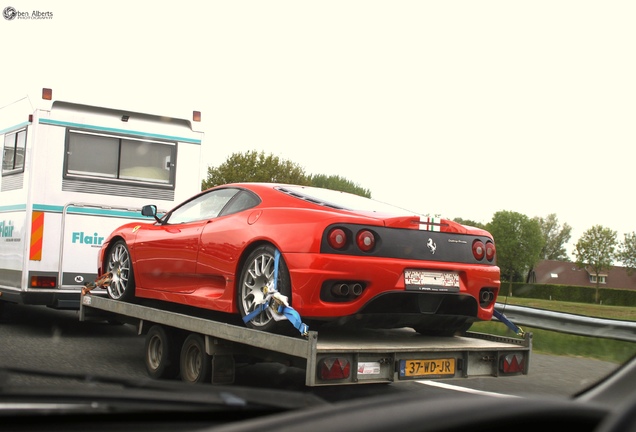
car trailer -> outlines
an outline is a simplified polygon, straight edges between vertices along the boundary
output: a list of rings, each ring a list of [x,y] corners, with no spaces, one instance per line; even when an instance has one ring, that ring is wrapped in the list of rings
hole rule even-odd
[[[422,335],[409,328],[348,330],[343,328],[322,328],[318,331],[307,330],[296,336],[269,333],[205,316],[201,310],[184,310],[171,303],[154,302],[129,303],[111,299],[86,290],[81,296],[80,321],[100,319],[136,325],[138,335],[145,335],[145,362],[148,374],[153,378],[180,378],[184,381],[194,383],[230,384],[234,382],[235,366],[239,359],[248,358],[266,362],[277,362],[305,369],[305,386],[348,385],[370,383],[389,383],[409,380],[462,378],[482,376],[504,377],[528,374],[532,341],[532,333],[521,333],[523,337],[508,337],[472,332],[459,336],[446,337]]]

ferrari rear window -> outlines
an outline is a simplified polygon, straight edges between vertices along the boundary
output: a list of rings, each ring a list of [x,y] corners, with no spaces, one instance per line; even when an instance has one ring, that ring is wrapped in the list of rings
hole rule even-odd
[[[379,213],[399,215],[412,215],[417,213],[372,199],[349,193],[327,189],[307,186],[285,186],[277,189],[280,191],[300,199],[324,206],[334,208],[353,211],[378,212]]]

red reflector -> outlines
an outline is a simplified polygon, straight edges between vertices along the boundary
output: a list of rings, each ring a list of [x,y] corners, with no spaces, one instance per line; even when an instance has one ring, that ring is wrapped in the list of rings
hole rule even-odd
[[[505,355],[500,358],[500,372],[507,374],[517,373],[521,373],[524,371],[525,359],[524,355],[519,353],[509,354]]]
[[[43,88],[42,91],[42,99],[45,100],[52,100],[52,89],[48,88]]]
[[[345,358],[325,358],[320,361],[319,372],[319,377],[324,380],[336,380],[349,378],[350,374],[350,362]]]
[[[193,111],[193,121],[198,122],[200,122],[202,118],[201,112],[199,111]]]
[[[52,276],[32,276],[30,286],[36,288],[54,288],[57,286],[57,282],[56,277]]]

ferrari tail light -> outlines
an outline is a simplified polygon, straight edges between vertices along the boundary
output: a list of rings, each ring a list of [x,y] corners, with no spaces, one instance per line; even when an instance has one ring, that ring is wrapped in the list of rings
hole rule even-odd
[[[351,368],[349,360],[342,357],[331,357],[321,359],[318,370],[319,378],[323,380],[338,380],[350,378]]]
[[[494,243],[490,242],[486,242],[486,259],[489,261],[493,261],[494,258],[496,253],[496,249]]]
[[[335,228],[330,231],[328,235],[328,242],[331,247],[335,249],[341,249],[345,247],[347,243],[347,236],[344,230],[339,228]]]
[[[356,243],[359,249],[365,252],[369,252],[374,248],[375,244],[375,236],[371,231],[367,230],[360,230],[356,236]]]
[[[473,255],[478,261],[481,261],[484,257],[486,253],[486,251],[485,246],[483,242],[479,240],[475,240],[472,245],[472,249]]]

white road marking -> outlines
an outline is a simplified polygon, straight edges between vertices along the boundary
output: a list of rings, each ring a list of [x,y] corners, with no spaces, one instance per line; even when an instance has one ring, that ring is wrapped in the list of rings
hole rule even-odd
[[[486,395],[496,397],[520,397],[518,396],[512,395],[493,392],[489,392],[448,384],[430,380],[418,380],[417,383],[446,389],[468,393]]]

